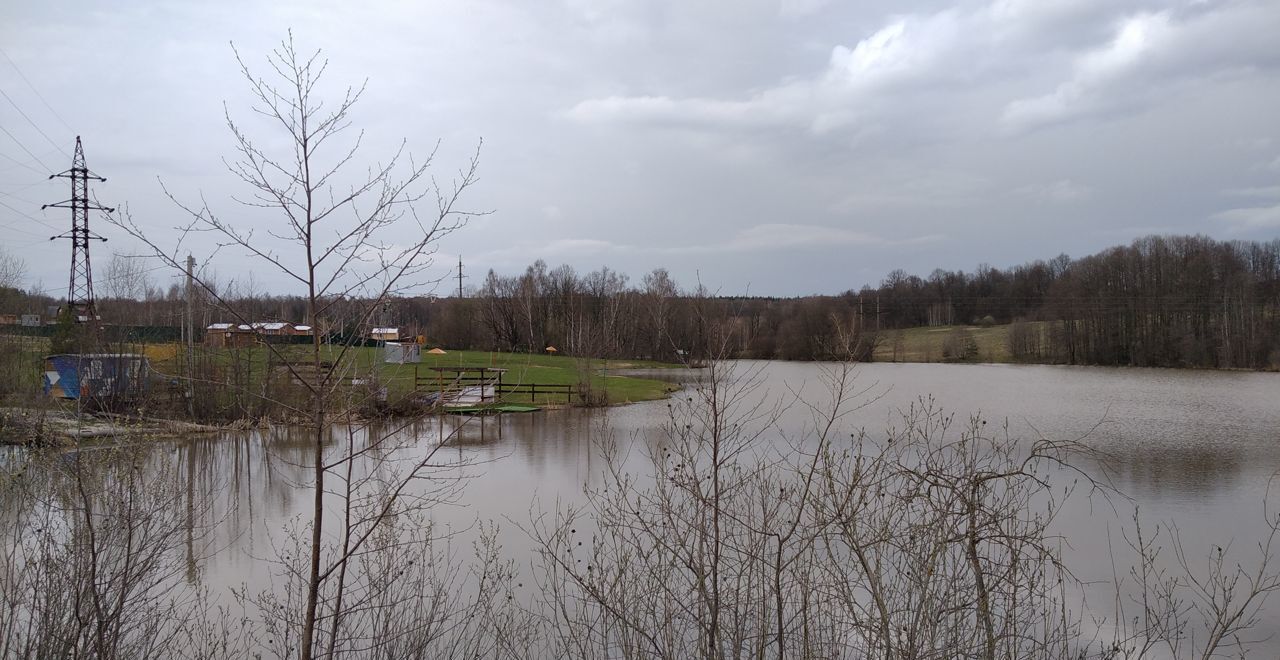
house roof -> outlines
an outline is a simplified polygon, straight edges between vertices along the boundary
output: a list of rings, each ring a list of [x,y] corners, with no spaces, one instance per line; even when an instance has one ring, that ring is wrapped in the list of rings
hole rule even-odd
[[[291,324],[286,322],[255,322],[252,327],[264,330],[280,330]]]
[[[400,328],[396,327],[374,327],[371,332],[375,334],[386,334],[399,333]]]

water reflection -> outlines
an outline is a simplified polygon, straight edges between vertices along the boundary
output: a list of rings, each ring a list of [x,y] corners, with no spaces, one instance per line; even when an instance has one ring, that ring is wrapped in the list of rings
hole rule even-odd
[[[1141,451],[1128,448],[1112,454],[1104,467],[1114,476],[1115,483],[1123,492],[1149,494],[1159,493],[1166,497],[1181,499],[1198,499],[1218,492],[1235,490],[1238,486],[1238,476],[1242,471],[1243,452],[1230,447],[1211,447],[1203,445],[1162,449],[1158,451]]]
[[[1079,438],[1106,454],[1097,474],[1105,473],[1152,519],[1175,518],[1189,541],[1236,539],[1239,546],[1251,547],[1259,530],[1257,516],[1271,476],[1280,466],[1280,374],[978,365],[887,365],[861,366],[858,385],[869,389],[867,404],[846,418],[848,433],[864,427],[873,437],[919,397],[931,395],[960,419],[979,412],[997,428],[1006,423],[1013,437]],[[448,438],[448,448],[436,476],[464,480],[467,487],[455,501],[432,511],[433,520],[464,530],[480,519],[502,523],[504,551],[521,561],[531,549],[514,525],[558,503],[582,503],[582,485],[599,481],[604,465],[599,443],[614,442],[623,457],[639,458],[662,443],[668,403],[659,401],[605,409],[565,409],[481,417],[445,416],[428,418],[406,428],[374,428],[369,433],[396,432],[389,455],[412,458]],[[149,448],[153,469],[175,471],[185,482],[187,579],[221,590],[270,580],[264,558],[272,557],[289,522],[307,516],[311,503],[312,435],[305,429],[271,427],[155,444]],[[1061,533],[1072,542],[1073,560],[1086,567],[1106,566],[1105,530],[1126,522],[1127,511],[1103,514],[1086,504],[1061,516]],[[743,363],[744,369],[759,368],[764,377],[757,401],[784,401],[795,394],[815,401],[822,393],[819,364]],[[802,442],[811,417],[803,406],[791,406],[776,421],[777,427]],[[325,434],[326,447],[334,451],[344,442],[364,442],[364,432],[336,426]],[[687,380],[690,372],[645,372],[645,376]]]

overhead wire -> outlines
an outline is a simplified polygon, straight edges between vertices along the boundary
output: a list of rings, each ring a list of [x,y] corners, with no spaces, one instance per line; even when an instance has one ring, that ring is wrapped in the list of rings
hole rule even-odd
[[[4,50],[0,47],[0,53],[13,68],[41,102],[60,123],[69,131],[74,132],[70,125],[61,116],[47,101],[39,91],[25,75],[21,69]]]
[[[39,236],[41,235],[21,227],[14,226],[3,221],[0,221],[0,227],[3,227],[9,230],[14,231],[32,236]]]
[[[71,157],[69,153],[66,149],[58,144],[43,131],[21,108],[3,89],[0,89],[0,96],[3,96],[31,126],[53,146],[69,158]]]
[[[27,219],[42,225],[50,229],[57,230],[56,226],[50,224],[44,220],[31,215],[3,201],[0,201],[0,205]]]
[[[7,159],[16,164],[16,166],[20,166],[38,174],[48,174],[48,170],[42,172],[42,171],[32,166],[28,163],[19,160],[1,152],[0,153],[0,157]],[[4,169],[12,169],[12,165],[11,167]]]
[[[0,125],[0,132],[4,133],[27,154],[34,160],[46,169],[46,171],[50,172],[55,171],[45,163],[37,156],[28,149],[20,140],[7,130],[4,126]]]

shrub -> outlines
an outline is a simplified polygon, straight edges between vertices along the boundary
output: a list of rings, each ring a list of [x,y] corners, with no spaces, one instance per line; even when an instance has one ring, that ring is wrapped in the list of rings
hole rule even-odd
[[[943,358],[948,361],[970,361],[977,359],[979,351],[977,344],[972,334],[966,327],[955,327],[943,341],[942,348]]]

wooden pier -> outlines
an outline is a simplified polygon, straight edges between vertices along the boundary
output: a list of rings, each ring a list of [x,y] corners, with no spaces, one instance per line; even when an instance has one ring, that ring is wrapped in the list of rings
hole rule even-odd
[[[487,367],[415,367],[415,393],[436,393],[443,407],[469,407],[505,403],[526,403],[550,405],[572,405],[579,395],[576,386],[569,384],[551,384],[531,382],[510,382],[505,380],[508,369]]]

